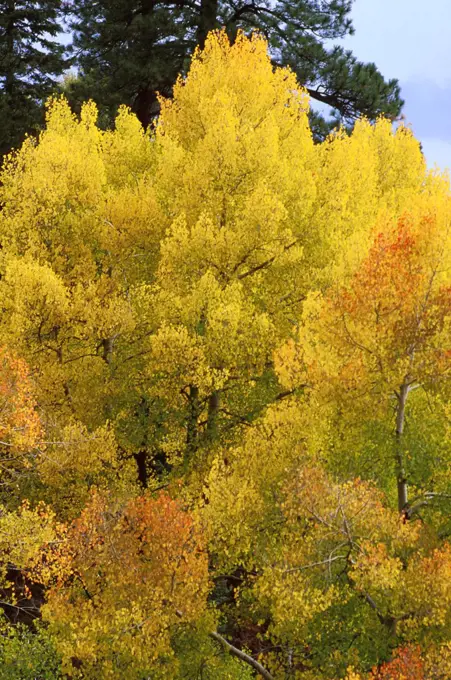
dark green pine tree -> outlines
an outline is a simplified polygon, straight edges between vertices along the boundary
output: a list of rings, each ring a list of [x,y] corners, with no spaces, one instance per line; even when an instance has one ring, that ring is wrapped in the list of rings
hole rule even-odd
[[[26,133],[32,133],[38,130],[43,120],[45,99],[57,89],[57,79],[63,72],[66,66],[64,55],[65,48],[56,39],[61,30],[62,1],[56,0],[49,0],[38,2],[6,0],[0,3],[0,156],[21,144]]]
[[[99,106],[106,126],[111,122],[119,105],[124,103],[131,106],[146,128],[157,109],[156,91],[169,95],[177,77],[188,65],[190,56],[195,46],[195,22],[196,14],[191,7],[185,7],[185,0],[177,2],[156,2],[152,0],[77,0],[72,3],[72,27],[74,34],[72,49],[79,71],[77,76],[68,80],[65,85],[65,93],[76,110],[85,99],[92,98]]]
[[[268,39],[275,63],[290,65],[307,88],[312,98],[331,107],[335,117],[348,126],[362,114],[373,120],[382,113],[394,119],[400,114],[403,103],[400,97],[400,89],[397,80],[385,81],[375,65],[361,63],[348,51],[339,46],[329,47],[334,41],[354,32],[349,14],[354,0],[79,0],[72,3],[73,50],[79,67],[79,76],[70,82],[66,89],[73,102],[90,97],[97,101],[107,120],[111,119],[118,104],[126,103],[133,108],[145,127],[156,111],[156,90],[169,95],[178,73],[186,69],[196,44],[203,45],[209,30],[225,27],[232,39],[239,28],[245,31],[260,30]],[[312,120],[317,136],[322,137],[330,126],[318,113]]]

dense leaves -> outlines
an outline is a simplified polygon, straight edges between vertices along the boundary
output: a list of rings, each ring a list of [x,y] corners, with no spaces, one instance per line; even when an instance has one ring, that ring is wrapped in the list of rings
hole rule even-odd
[[[163,2],[128,0],[95,2],[83,0],[72,5],[73,50],[80,68],[79,76],[67,83],[67,91],[74,104],[90,96],[99,104],[104,118],[107,122],[120,103],[131,106],[145,127],[158,110],[157,92],[168,96],[179,72],[186,71],[196,45],[204,46],[208,32],[223,27],[233,41],[239,29],[249,34],[254,30],[261,32],[268,40],[274,62],[290,66],[315,100],[330,106],[343,121],[350,122],[363,115],[373,119],[383,113],[394,118],[399,115],[403,104],[397,80],[385,81],[375,65],[359,62],[351,52],[338,45],[330,47],[331,42],[354,32],[350,18],[352,0],[304,0],[271,2],[264,0],[257,2],[222,0],[175,0]],[[328,124],[317,112],[313,118],[315,135],[319,137],[327,135]]]
[[[171,636],[175,635],[177,625],[185,625],[199,618],[205,610],[207,587],[207,558],[189,515],[183,512],[176,502],[163,495],[157,499],[139,498],[131,500],[123,507],[116,507],[98,494],[94,494],[72,529],[64,546],[62,555],[56,555],[57,565],[64,565],[56,577],[51,578],[46,604],[43,610],[44,620],[50,623],[49,631],[63,659],[63,666],[70,675],[97,678],[122,677],[125,671],[130,678],[140,678],[152,667],[154,677],[175,677],[177,664],[171,646]]]
[[[61,31],[62,3],[55,0],[46,0],[38,2],[6,0],[0,3],[0,158],[12,148],[21,144],[26,133],[35,132],[43,122],[43,105],[46,99],[56,88],[57,79],[63,72],[66,66],[63,47],[58,40],[58,35]]]
[[[299,680],[445,680],[451,673],[450,421],[451,203],[447,176],[427,171],[418,143],[406,126],[393,130],[389,120],[359,120],[350,136],[340,131],[315,146],[308,120],[309,98],[290,69],[274,69],[262,37],[237,34],[232,46],[225,33],[214,33],[195,56],[187,77],[178,79],[172,100],[160,98],[161,113],[155,128],[145,131],[129,109],[120,108],[114,131],[103,131],[92,101],[75,117],[64,98],[49,101],[46,128],[36,142],[29,138],[4,167],[0,191],[0,292],[2,504],[0,512],[1,670],[5,677],[168,678]]]

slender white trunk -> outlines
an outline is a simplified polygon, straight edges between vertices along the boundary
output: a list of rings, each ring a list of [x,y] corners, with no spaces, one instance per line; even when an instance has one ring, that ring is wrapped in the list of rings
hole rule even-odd
[[[409,387],[408,383],[404,382],[397,396],[398,400],[397,414],[396,419],[396,457],[398,500],[398,508],[400,513],[405,512],[408,505],[408,490],[406,474],[404,463],[403,446],[403,437],[405,418],[405,413],[407,398],[409,391]]]

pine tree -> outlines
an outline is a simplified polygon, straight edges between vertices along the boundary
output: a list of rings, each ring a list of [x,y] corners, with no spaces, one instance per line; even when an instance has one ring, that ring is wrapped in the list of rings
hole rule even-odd
[[[268,40],[274,63],[291,66],[302,84],[306,86],[312,98],[333,108],[334,118],[348,124],[362,114],[373,120],[382,114],[396,119],[403,105],[397,80],[385,81],[375,65],[360,63],[352,53],[339,46],[328,48],[325,44],[354,32],[350,18],[352,0],[279,0],[276,4],[268,1],[196,0],[171,0],[164,2],[153,0],[82,1],[73,4],[74,51],[78,56],[80,76],[66,88],[73,103],[92,97],[111,120],[118,105],[124,103],[131,106],[146,127],[157,110],[156,91],[168,96],[179,72],[185,72],[197,43],[203,47],[208,32],[224,26],[232,40],[240,29],[247,33],[260,30]],[[313,118],[315,134],[323,137],[329,127],[317,113]]]
[[[19,146],[26,133],[35,131],[43,119],[43,103],[56,87],[56,79],[65,69],[64,48],[56,39],[61,30],[60,20],[62,3],[57,0],[47,0],[40,2],[6,0],[0,3],[0,155],[4,155],[10,148]]]
[[[79,76],[66,84],[66,93],[75,109],[79,109],[83,101],[90,98],[97,103],[107,123],[114,119],[118,105],[129,104],[137,114],[142,123],[146,128],[157,109],[157,91],[169,95],[179,72],[183,71],[188,57],[196,45],[193,10],[183,8],[184,2],[156,2],[152,0],[123,0],[94,2],[90,0],[82,0],[73,5],[74,50],[78,56]]]

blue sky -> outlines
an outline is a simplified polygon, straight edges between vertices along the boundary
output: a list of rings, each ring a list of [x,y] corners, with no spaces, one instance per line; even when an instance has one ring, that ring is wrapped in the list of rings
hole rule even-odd
[[[366,0],[355,0],[352,15],[356,35],[347,38],[344,43],[360,60],[375,62],[385,77],[395,77],[399,79],[403,98],[406,102],[404,110],[406,122],[410,123],[416,135],[421,141],[429,166],[436,164],[443,169],[451,166],[451,0]]]
[[[352,15],[356,35],[345,38],[343,42],[360,60],[375,63],[386,78],[398,78],[402,88],[402,95],[406,102],[404,110],[405,118],[423,144],[423,150],[430,166],[436,164],[443,169],[451,167],[451,0],[392,0],[354,0]],[[66,36],[64,42],[70,39]]]

